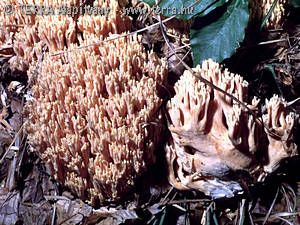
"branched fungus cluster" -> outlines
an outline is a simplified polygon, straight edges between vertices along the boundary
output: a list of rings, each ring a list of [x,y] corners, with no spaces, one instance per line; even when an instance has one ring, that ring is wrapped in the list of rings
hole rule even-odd
[[[51,57],[47,55],[41,64],[40,74],[33,88],[35,100],[28,105],[30,113],[27,129],[31,141],[55,178],[60,181],[83,199],[87,199],[93,203],[97,200],[103,201],[116,200],[123,194],[127,192],[129,187],[133,186],[134,179],[146,169],[146,165],[154,162],[154,150],[160,140],[162,117],[160,109],[162,101],[157,92],[158,82],[158,76],[166,75],[165,61],[158,60],[153,64],[153,53],[148,54],[140,43],[139,36],[126,37],[97,47],[98,53],[84,50],[71,52],[61,57]]]
[[[115,201],[127,193],[134,184],[135,179],[140,176],[147,166],[155,161],[154,150],[161,140],[162,118],[161,106],[162,100],[158,93],[162,86],[166,85],[167,75],[167,61],[158,57],[155,53],[146,51],[142,44],[141,36],[133,35],[91,46],[88,48],[83,46],[100,42],[120,34],[126,34],[132,27],[131,17],[124,16],[117,1],[93,1],[92,7],[106,8],[110,10],[108,15],[97,15],[79,14],[73,17],[69,15],[23,15],[17,5],[34,3],[58,7],[62,5],[80,6],[81,1],[26,1],[1,1],[1,20],[0,37],[1,45],[12,45],[15,55],[10,61],[12,66],[27,73],[31,78],[38,65],[39,71],[33,87],[33,100],[27,103],[26,108],[29,117],[26,126],[29,140],[45,163],[48,170],[54,177],[64,185],[70,188],[76,195],[92,204],[99,202]],[[16,12],[12,15],[8,16],[3,13],[6,3],[15,6]],[[43,60],[39,62],[43,50],[44,54]],[[52,55],[63,51],[69,51],[67,53]]]
[[[297,114],[288,110],[286,102],[277,96],[272,97],[266,104],[266,112],[263,116],[263,121],[259,122],[257,116],[249,113],[242,105],[223,93],[206,85],[188,71],[186,71],[175,85],[175,95],[168,103],[167,107],[169,119],[169,129],[171,133],[171,138],[165,146],[166,155],[169,171],[169,180],[176,188],[185,190],[196,189],[214,197],[231,197],[242,189],[237,182],[221,180],[232,171],[244,170],[249,172],[260,165],[267,174],[273,171],[278,167],[281,160],[295,154],[297,147],[293,141],[292,132],[298,120]],[[203,61],[202,68],[199,64],[194,70],[196,74],[209,81],[227,93],[232,95],[254,112],[258,110],[259,99],[253,98],[251,104],[248,104],[249,100],[247,93],[248,83],[241,77],[221,68],[219,64],[211,60]],[[266,159],[261,157],[267,155]]]
[[[109,15],[33,15],[25,16],[16,5],[33,3],[56,6],[63,5],[81,6],[82,2],[78,0],[5,0],[0,2],[0,47],[9,46],[13,49],[14,55],[10,60],[11,66],[21,71],[27,71],[28,76],[34,78],[33,99],[26,104],[28,119],[26,126],[29,141],[54,177],[79,197],[93,205],[100,203],[119,200],[134,186],[135,181],[155,159],[154,152],[162,140],[163,120],[167,118],[170,135],[164,144],[169,175],[169,182],[175,187],[182,190],[199,190],[215,198],[222,197],[231,197],[242,189],[239,183],[226,177],[233,171],[246,171],[250,173],[259,167],[265,173],[271,173],[277,168],[281,160],[294,155],[297,148],[293,140],[293,132],[299,117],[288,109],[286,101],[276,95],[266,102],[261,121],[258,115],[260,99],[248,97],[248,83],[240,76],[231,73],[212,60],[207,60],[193,69],[195,73],[236,98],[239,102],[201,81],[187,70],[175,84],[175,95],[168,102],[163,112],[162,90],[170,86],[167,82],[168,67],[166,59],[159,58],[156,53],[146,50],[139,35],[117,36],[131,31],[133,19],[123,14],[117,0],[98,0],[92,1],[94,7],[110,8]],[[266,27],[275,29],[281,18],[272,14]],[[16,6],[13,15],[4,15],[6,4]],[[274,12],[281,11],[281,0]],[[257,18],[266,14],[259,11]],[[252,0],[254,9],[258,3]],[[37,78],[33,75],[38,67]]]
[[[271,0],[251,0],[249,1],[250,9],[250,19],[253,23],[257,23],[260,25],[266,17],[267,19],[264,25],[265,28],[270,30],[275,29],[281,29],[283,25],[285,13],[286,13],[284,5],[288,4],[286,0],[277,0],[279,1]],[[274,5],[275,3],[274,8],[273,7],[273,3]],[[270,12],[270,15],[267,14]]]

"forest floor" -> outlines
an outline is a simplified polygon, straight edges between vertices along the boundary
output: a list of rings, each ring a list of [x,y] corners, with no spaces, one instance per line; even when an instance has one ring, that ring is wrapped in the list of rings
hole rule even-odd
[[[186,192],[178,191],[171,187],[164,178],[163,174],[158,177],[152,174],[160,174],[164,169],[156,164],[140,179],[136,188],[129,199],[125,200],[119,205],[108,205],[96,209],[86,204],[71,193],[48,175],[43,164],[28,144],[23,129],[26,118],[23,114],[23,109],[29,85],[26,75],[11,70],[9,66],[9,58],[0,54],[0,94],[1,98],[0,107],[0,224],[23,224],[27,225],[58,224],[96,224],[101,225],[110,224],[166,224],[170,225],[175,224],[270,224],[300,224],[300,162],[298,157],[294,157],[285,163],[281,169],[261,183],[247,188],[244,193],[232,199],[223,199],[213,200],[196,191]],[[249,94],[258,96],[263,98],[278,94],[282,96],[289,102],[293,111],[300,113],[300,38],[300,11],[290,11],[283,29],[271,31],[264,31],[258,34],[248,43],[244,43],[234,56],[224,61],[224,65],[232,72],[242,75],[249,83]],[[296,142],[300,147],[300,134],[299,127],[296,136]]]

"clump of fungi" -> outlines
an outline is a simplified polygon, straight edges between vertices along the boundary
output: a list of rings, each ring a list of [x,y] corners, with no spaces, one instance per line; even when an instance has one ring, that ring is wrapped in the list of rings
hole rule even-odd
[[[17,7],[13,15],[8,16],[3,13],[6,4],[18,5],[19,0],[6,0],[0,2],[0,46],[13,48],[14,56],[10,59],[11,66],[21,71],[27,71],[28,76],[32,77],[38,65],[39,71],[33,86],[33,99],[27,102],[26,109],[28,119],[26,127],[29,141],[46,165],[49,173],[79,197],[93,205],[99,202],[117,201],[134,186],[136,180],[146,169],[148,165],[155,162],[155,154],[160,142],[164,141],[165,156],[170,184],[180,190],[199,190],[215,198],[233,196],[242,189],[238,181],[223,179],[232,171],[245,171],[250,173],[258,168],[264,173],[271,173],[277,168],[281,160],[295,154],[297,147],[293,140],[293,131],[298,121],[298,116],[287,108],[287,103],[277,95],[266,101],[263,119],[260,123],[256,115],[260,99],[248,97],[248,83],[240,76],[231,73],[212,60],[208,60],[194,69],[195,73],[236,98],[255,113],[250,113],[236,101],[202,82],[189,71],[185,71],[175,85],[175,96],[166,104],[166,114],[162,109],[163,103],[161,94],[163,87],[168,87],[167,78],[168,68],[166,59],[160,58],[154,53],[146,50],[139,35],[117,38],[111,42],[106,39],[131,31],[132,19],[122,13],[117,0],[104,1],[100,0],[93,1],[93,6],[111,8],[109,16],[100,15],[96,16],[80,15],[73,17],[65,15],[51,16],[23,15]],[[163,140],[162,125],[166,117],[168,121],[168,129],[170,133],[168,140]],[[80,0],[65,0],[64,5],[80,6]],[[36,0],[35,4],[56,5],[57,1]],[[29,4],[30,0],[23,0],[22,4]]]
[[[134,179],[146,169],[146,165],[154,162],[154,150],[160,141],[160,129],[162,121],[162,116],[160,108],[162,100],[157,93],[158,81],[166,72],[166,62],[157,59],[154,53],[147,53],[142,46],[138,36],[119,39],[113,42],[108,42],[97,48],[98,53],[84,50],[71,52],[61,57],[51,57],[47,55],[41,64],[40,74],[33,88],[34,100],[26,105],[30,113],[27,128],[31,144],[35,146],[40,155],[55,178],[67,186],[82,199],[88,199],[91,203],[118,200],[134,183]]]
[[[297,147],[293,140],[292,132],[298,121],[298,115],[288,109],[286,101],[275,95],[270,100],[266,100],[266,111],[263,115],[263,121],[259,122],[257,116],[249,113],[242,105],[223,93],[206,85],[194,76],[188,69],[175,85],[175,96],[168,102],[167,107],[171,137],[165,146],[166,158],[169,170],[169,182],[175,187],[182,190],[199,190],[216,198],[221,197],[232,197],[237,192],[242,190],[240,185],[234,181],[222,180],[232,171],[246,171],[250,173],[260,167],[264,173],[271,173],[277,168],[281,160],[296,154]],[[253,98],[251,102],[247,94],[248,83],[240,76],[231,73],[212,60],[203,61],[202,66],[198,65],[194,70],[196,74],[209,81],[226,92],[232,95],[245,104],[253,113],[258,109],[259,98]]]
[[[267,16],[270,10],[271,10],[271,12],[266,21],[264,25],[264,28],[269,30],[276,29],[281,29],[283,25],[284,21],[284,17],[286,14],[285,7],[283,7],[287,4],[287,0],[279,0],[275,2],[275,0],[251,0],[249,1],[250,9],[250,20],[251,22],[261,24],[263,21]],[[274,3],[275,4],[273,9],[272,7]]]
[[[26,110],[28,117],[26,128],[29,141],[45,164],[50,174],[82,199],[93,204],[119,200],[134,185],[135,179],[145,171],[147,166],[155,161],[154,150],[161,141],[162,117],[161,107],[163,98],[159,95],[162,86],[166,86],[167,70],[167,61],[158,57],[154,52],[147,51],[142,44],[141,35],[132,35],[85,48],[89,44],[98,43],[119,34],[126,34],[132,27],[131,18],[123,14],[118,2],[114,0],[108,1],[97,0],[92,3],[94,7],[110,8],[109,16],[101,15],[78,15],[74,17],[66,15],[56,15],[42,16],[34,15],[26,16],[21,13],[17,3],[26,4],[30,1],[7,0],[0,3],[1,18],[0,37],[0,46],[11,46],[14,51],[14,56],[10,61],[12,68],[22,71],[27,71],[28,77],[34,78],[35,71],[38,65],[39,70],[33,86],[33,100],[26,103]],[[39,0],[34,3],[54,6],[65,5],[80,6],[81,0],[67,0],[63,2]],[[8,16],[4,14],[5,4],[11,4],[16,6],[16,12],[12,15]],[[64,54],[54,54],[69,50],[74,50]]]

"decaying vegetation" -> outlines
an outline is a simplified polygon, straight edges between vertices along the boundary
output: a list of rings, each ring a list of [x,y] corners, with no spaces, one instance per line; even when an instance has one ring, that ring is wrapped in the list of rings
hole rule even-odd
[[[233,3],[248,7],[248,1],[241,0],[225,1],[208,12],[204,10],[197,17],[180,19],[151,13],[152,0],[146,3],[133,1],[98,0],[82,2],[78,0],[56,1],[36,0],[36,4],[65,4],[75,6],[86,5],[111,8],[109,16],[100,15],[52,16],[33,15],[25,16],[17,6],[13,15],[4,14],[6,4],[18,5],[19,0],[9,0],[0,2],[0,212],[0,224],[205,224],[299,224],[298,179],[299,162],[297,144],[299,147],[299,74],[300,50],[299,9],[294,1],[249,1],[250,14],[244,9],[240,32],[236,30],[240,47],[231,53],[234,46],[220,50],[220,54],[210,56],[216,58],[200,61],[206,53],[198,54],[206,24],[202,21],[217,17],[224,7],[234,14]],[[121,7],[146,7],[149,13],[124,15]],[[21,4],[30,4],[30,0],[24,0]]]

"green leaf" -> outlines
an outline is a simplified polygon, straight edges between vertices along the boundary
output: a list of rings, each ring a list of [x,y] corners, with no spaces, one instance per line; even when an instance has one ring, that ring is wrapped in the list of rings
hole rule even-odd
[[[143,0],[141,1],[146,3],[151,7],[152,7],[156,4],[155,0]]]
[[[296,8],[300,7],[300,0],[289,0],[290,3]]]
[[[191,29],[191,45],[193,53],[194,59],[194,65],[200,64],[204,60],[210,58],[220,62],[234,54],[236,50],[239,46],[239,42],[243,41],[245,34],[245,30],[247,26],[249,17],[248,2],[247,0],[232,0],[225,11],[219,19],[215,22],[209,24],[202,28],[198,30]]]
[[[176,15],[177,15],[176,18],[186,20],[190,19],[195,16],[204,16],[216,8],[224,5],[228,0],[162,0],[159,5],[160,13],[166,16],[170,17]]]
[[[260,29],[262,29],[267,21],[271,15],[272,11],[273,12],[276,5],[278,1],[279,0],[275,0],[272,4],[272,5],[263,21],[261,25]]]

